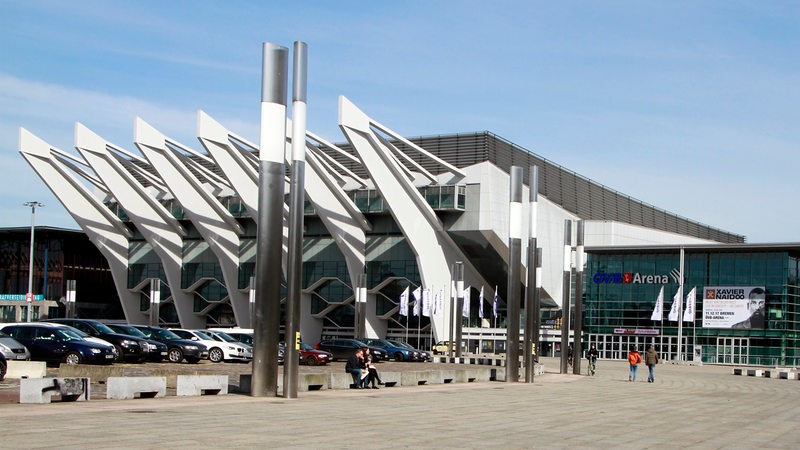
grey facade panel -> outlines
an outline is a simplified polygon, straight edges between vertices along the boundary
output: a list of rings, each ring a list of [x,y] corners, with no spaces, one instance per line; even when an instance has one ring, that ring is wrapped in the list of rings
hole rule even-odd
[[[513,165],[522,166],[524,170],[523,180],[529,180],[529,166],[536,165],[540,168],[539,193],[568,211],[588,220],[610,220],[727,243],[744,243],[744,236],[713,228],[637,200],[591,180],[550,161],[489,132],[481,132],[410,138],[410,141],[460,168],[487,161],[506,171]],[[428,159],[414,157],[424,168],[435,174],[441,173],[444,169]],[[366,176],[362,169],[342,158],[341,162],[361,175]],[[400,150],[407,150],[402,143],[393,142]],[[341,148],[351,151],[349,144],[342,144]]]

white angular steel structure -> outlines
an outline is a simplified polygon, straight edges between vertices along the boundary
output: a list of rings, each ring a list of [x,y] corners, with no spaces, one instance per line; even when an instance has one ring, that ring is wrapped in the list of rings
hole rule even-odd
[[[508,261],[509,206],[509,166],[540,166],[540,184],[536,220],[538,244],[542,249],[542,296],[545,307],[562,307],[563,220],[585,219],[587,246],[744,242],[742,237],[699,224],[622,195],[486,132],[407,139],[369,117],[343,96],[339,106],[339,125],[348,143],[336,145],[310,132],[306,132],[305,210],[301,331],[308,343],[322,337],[353,336],[357,280],[366,275],[366,336],[403,338],[421,345],[450,338],[453,309],[451,287],[454,264],[464,263],[464,284],[474,289],[473,302],[482,286],[487,294],[484,310],[489,310],[497,286],[502,315],[509,263],[520,265],[520,285],[525,283],[524,261]],[[197,135],[202,151],[179,143],[137,117],[134,136],[138,154],[112,144],[79,123],[75,129],[76,156],[53,147],[24,129],[20,130],[20,152],[109,261],[126,319],[137,324],[147,322],[150,279],[158,278],[169,291],[160,319],[162,324],[186,327],[219,326],[252,327],[250,298],[255,264],[259,147],[200,111],[197,117]],[[445,299],[420,316],[401,315],[399,296],[405,289],[420,287],[444,294]],[[486,319],[468,318],[465,333],[489,329],[493,334],[503,327],[505,317],[493,318],[489,312]],[[280,270],[286,275],[286,208],[284,212],[284,262]],[[531,217],[525,201],[519,216]],[[291,161],[286,161],[287,176],[291,176]],[[293,138],[287,131],[287,149]],[[469,308],[477,317],[478,305]],[[527,222],[519,230],[527,235]]]

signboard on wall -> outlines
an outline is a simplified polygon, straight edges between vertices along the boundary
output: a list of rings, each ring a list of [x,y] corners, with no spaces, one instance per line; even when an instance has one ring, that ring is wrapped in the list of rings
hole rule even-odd
[[[710,286],[704,288],[703,305],[703,328],[748,329],[763,329],[765,325],[765,286]]]

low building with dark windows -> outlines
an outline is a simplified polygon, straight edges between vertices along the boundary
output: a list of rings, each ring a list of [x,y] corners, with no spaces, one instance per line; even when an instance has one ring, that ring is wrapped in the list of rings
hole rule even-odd
[[[726,364],[760,364],[772,366],[794,366],[800,363],[800,343],[797,338],[800,325],[800,282],[798,278],[800,258],[800,243],[788,244],[747,244],[667,246],[607,247],[588,247],[583,324],[584,342],[596,345],[602,357],[618,359],[624,358],[630,347],[635,345],[640,351],[653,344],[665,359],[677,360],[681,350],[684,360]],[[663,288],[662,307],[658,312],[657,303]],[[682,291],[680,281],[681,267],[683,276]]]
[[[115,286],[105,259],[96,246],[91,243],[84,232],[44,226],[34,228],[33,300],[31,320],[64,316],[68,280],[75,280],[75,297],[76,311],[83,317],[123,318]],[[0,228],[0,322],[26,321],[27,317],[26,295],[28,291],[30,258],[31,227]]]

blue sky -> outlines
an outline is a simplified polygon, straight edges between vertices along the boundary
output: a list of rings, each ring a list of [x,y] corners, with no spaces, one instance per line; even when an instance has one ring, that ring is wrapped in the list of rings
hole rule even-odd
[[[80,122],[115,144],[133,151],[133,121],[137,115],[169,136],[200,150],[195,134],[197,109],[203,110],[235,132],[258,142],[262,41],[290,47],[296,39],[308,43],[308,129],[335,143],[345,141],[337,126],[337,97],[343,94],[374,119],[408,137],[487,130],[589,178],[645,202],[714,227],[745,235],[749,242],[800,242],[800,176],[800,3],[791,1],[583,1],[289,2],[221,1],[0,1],[0,163],[4,169],[0,199],[0,226],[30,226],[30,213],[21,203],[35,199],[48,205],[37,211],[37,225],[77,228],[71,217],[18,153],[18,128],[23,127],[55,146],[73,152],[74,122]]]

